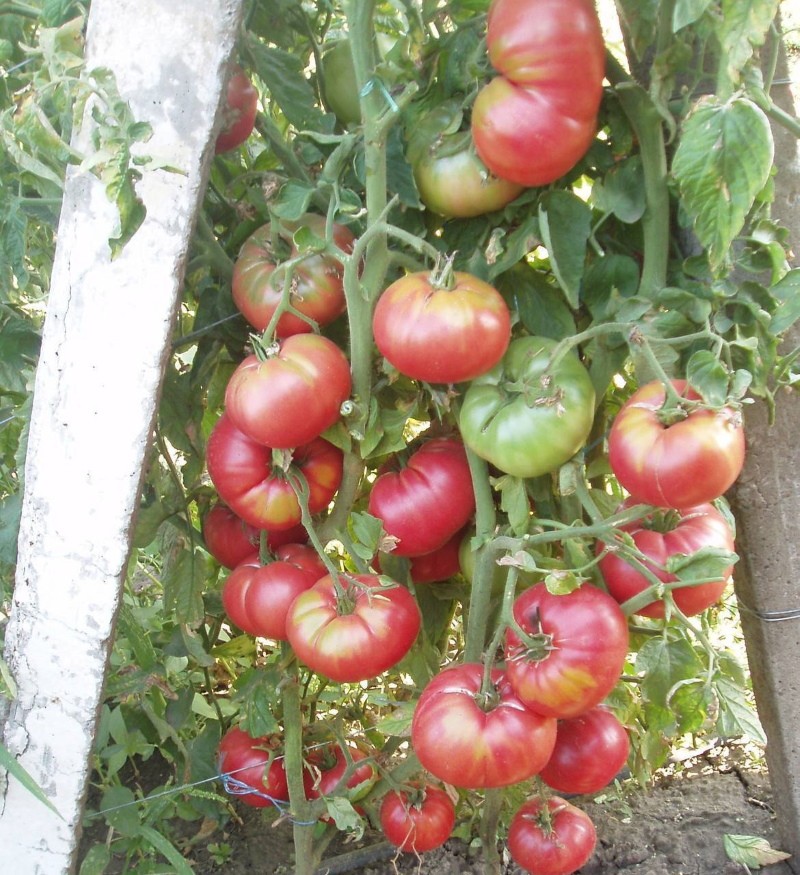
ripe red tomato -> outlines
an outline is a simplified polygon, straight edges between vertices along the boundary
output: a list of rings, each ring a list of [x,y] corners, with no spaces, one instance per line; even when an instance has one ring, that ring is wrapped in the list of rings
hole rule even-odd
[[[413,165],[413,171],[420,198],[427,208],[446,218],[468,218],[499,210],[512,201],[524,187],[492,175],[476,155],[468,131],[465,136],[456,135],[443,137],[421,153]]]
[[[618,604],[611,596],[596,587],[586,584],[568,594],[552,595],[541,581],[517,597],[513,607],[514,617],[524,632],[537,638],[538,646],[531,651],[510,628],[506,634],[506,673],[515,693],[527,707],[543,715],[564,718],[577,716],[598,704],[611,690],[619,679],[628,651],[628,632],[627,621]]]
[[[463,445],[455,438],[434,438],[426,442],[409,457],[406,467],[398,471],[385,471],[378,476],[373,484],[368,503],[369,513],[381,519],[386,532],[398,539],[393,553],[402,556],[417,556],[431,552],[439,548],[467,523],[475,508],[475,502],[470,471]]]
[[[378,351],[400,372],[414,379],[435,383],[456,383],[470,380],[486,372],[500,360],[508,347],[510,336],[510,317],[508,308],[499,292],[489,284],[467,273],[454,271],[452,285],[441,285],[430,271],[408,274],[391,284],[380,296],[373,315],[373,331]]]
[[[678,578],[664,570],[668,559],[679,554],[690,555],[705,547],[717,548],[733,553],[735,549],[733,533],[724,516],[711,503],[678,511],[655,511],[642,519],[620,528],[631,536],[637,548],[645,557],[643,564],[663,583],[675,583]],[[649,587],[651,582],[619,553],[609,553],[600,560],[599,567],[611,595],[621,604]],[[675,604],[686,616],[696,615],[719,600],[733,571],[732,564],[722,572],[720,581],[677,588],[671,591]],[[639,615],[656,618],[665,617],[665,601],[658,599],[635,611]],[[597,554],[602,552],[606,545],[602,542],[597,542]],[[637,503],[628,498],[620,510]]]
[[[286,530],[297,526],[301,519],[300,507],[296,495],[283,470],[272,466],[272,450],[249,438],[233,425],[227,414],[223,414],[214,427],[208,441],[206,460],[209,475],[222,499],[244,520],[255,527],[270,530]],[[343,452],[323,438],[317,438],[307,444],[296,448],[292,455],[292,463],[305,477],[309,490],[309,508],[312,514],[320,512],[327,508],[341,482],[343,463]]]
[[[228,616],[237,626],[250,635],[278,640],[286,640],[286,619],[289,608],[296,597],[309,588],[327,573],[325,565],[312,547],[298,544],[289,544],[275,550],[276,560],[264,565],[260,563],[258,554],[253,554],[233,570],[224,583],[221,594],[223,606]]]
[[[472,134],[478,154],[491,172],[500,177],[525,186],[546,185],[568,172],[587,151],[594,137],[605,69],[605,47],[601,28],[593,0],[493,0],[488,15],[487,46],[490,62],[500,74],[479,92],[472,110]]]
[[[455,786],[474,789],[506,786],[531,778],[541,770],[551,755],[555,741],[556,721],[529,710],[515,694],[505,674],[496,668],[491,674],[492,688],[484,698],[481,693],[484,666],[475,662],[444,669],[425,688],[417,704],[412,721],[411,739],[412,747],[423,767],[436,777]]]
[[[439,847],[450,837],[455,823],[455,808],[452,800],[444,790],[432,784],[426,784],[410,791],[392,790],[383,797],[380,810],[381,827],[388,841],[402,851],[419,854]]]
[[[553,796],[544,803],[539,799],[532,799],[523,804],[513,817],[509,829],[507,844],[509,852],[514,862],[531,875],[570,875],[582,867],[592,855],[596,842],[596,831],[593,823],[586,813],[560,797]]]
[[[410,574],[412,581],[416,584],[432,583],[446,580],[460,571],[459,552],[464,531],[460,529],[443,545],[430,553],[410,558]]]
[[[215,153],[219,154],[235,148],[243,143],[252,133],[257,112],[258,94],[247,75],[238,65],[234,65],[227,85],[226,96],[223,111],[223,125],[215,144]]]
[[[223,503],[217,502],[204,516],[202,522],[202,531],[207,551],[225,568],[233,569],[260,548],[260,530],[248,524]],[[272,550],[286,543],[304,543],[307,539],[307,533],[301,525],[284,531],[267,532],[267,547]]]
[[[230,791],[249,806],[262,808],[272,804],[272,800],[288,801],[289,796],[283,758],[274,756],[274,742],[268,737],[255,738],[235,726],[229,729],[221,739],[218,749],[218,760],[219,772],[230,776],[233,780],[226,783]],[[237,787],[234,781],[245,786]]]
[[[317,773],[307,788],[307,798],[311,799],[336,794],[345,794],[351,802],[357,801],[365,796],[378,779],[379,775],[371,756],[359,748],[352,746],[348,746],[347,752],[354,763],[360,763],[353,770],[344,785],[340,786],[349,765],[346,754],[340,745],[333,744],[328,746],[314,749],[308,752],[306,758],[312,774]]]
[[[241,362],[228,381],[225,396],[225,410],[234,425],[252,439],[271,448],[292,448],[310,442],[338,419],[342,402],[350,396],[351,378],[349,363],[341,349],[328,339],[320,335],[304,334],[287,338],[267,351],[266,361],[252,354]]]
[[[299,659],[315,671],[337,682],[353,682],[374,678],[401,660],[413,645],[421,625],[420,611],[409,591],[400,585],[384,586],[379,576],[373,574],[343,575],[338,577],[344,591],[341,598],[337,593],[334,582],[330,575],[321,579],[310,589],[298,596],[289,609],[286,626],[288,639]]]
[[[251,325],[260,331],[265,330],[281,300],[286,276],[277,266],[288,258],[296,258],[299,253],[293,237],[300,228],[307,228],[317,237],[324,239],[326,235],[326,218],[315,214],[306,214],[298,223],[288,223],[274,230],[274,237],[288,248],[286,258],[280,258],[275,250],[272,225],[266,224],[255,230],[244,243],[235,262],[232,281],[232,295],[235,304]],[[346,306],[343,285],[343,266],[332,254],[312,253],[295,266],[290,287],[290,303],[292,307],[321,326],[327,325],[344,312]],[[280,338],[302,333],[311,333],[313,329],[309,323],[289,310],[279,317],[276,327],[276,336]],[[354,236],[347,227],[333,222],[332,239],[335,245],[344,252],[352,251]]]
[[[626,729],[612,712],[601,706],[597,706],[576,717],[558,721],[555,746],[548,762],[540,773],[541,779],[549,786],[559,792],[574,794],[588,794],[597,792],[612,782],[624,765],[629,755],[630,743]]]
[[[637,501],[661,507],[687,508],[707,503],[722,495],[738,477],[744,463],[745,441],[741,415],[728,407],[717,411],[689,408],[678,421],[662,421],[661,412],[666,400],[666,392],[662,382],[654,381],[637,390],[620,410],[613,422],[608,438],[609,464],[620,483]],[[700,396],[682,379],[672,382],[681,399],[699,402]]]

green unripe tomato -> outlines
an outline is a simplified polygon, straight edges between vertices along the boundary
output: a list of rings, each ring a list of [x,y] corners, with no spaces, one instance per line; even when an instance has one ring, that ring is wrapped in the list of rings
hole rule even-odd
[[[343,39],[335,42],[325,49],[322,57],[323,93],[327,105],[343,125],[355,124],[361,122],[361,111],[356,77],[349,40]]]

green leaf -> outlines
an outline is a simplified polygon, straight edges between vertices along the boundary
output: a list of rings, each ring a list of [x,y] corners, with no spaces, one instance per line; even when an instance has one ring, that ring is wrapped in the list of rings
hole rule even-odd
[[[768,180],[772,165],[774,148],[769,122],[762,110],[746,98],[738,98],[721,105],[710,99],[699,102],[684,124],[683,132],[673,162],[672,171],[678,183],[684,207],[693,220],[694,229],[700,241],[708,250],[709,261],[713,269],[718,269],[728,255],[732,241],[742,229],[745,219],[757,196]]]
[[[746,737],[761,744],[766,744],[767,740],[758,718],[757,713],[747,697],[747,692],[744,687],[729,676],[717,675],[713,681],[713,687],[718,699],[720,712],[717,722],[717,729],[721,737],[726,738]]]
[[[585,202],[570,192],[560,190],[551,192],[541,199],[539,211],[539,223],[544,244],[549,253],[551,266],[570,306],[574,309],[578,309],[580,287],[584,269],[587,245],[591,230],[591,211]]]
[[[374,728],[379,732],[385,735],[404,737],[410,737],[411,725],[415,708],[415,703],[411,701],[396,703],[390,715],[378,721]]]
[[[103,815],[107,823],[123,836],[133,837],[139,834],[141,827],[140,817],[137,808],[137,798],[129,788],[122,786],[110,786],[102,796],[98,812]]]
[[[772,848],[767,840],[756,836],[733,834],[724,834],[723,839],[723,846],[729,859],[751,869],[758,869],[789,859],[792,855]]]
[[[158,657],[149,636],[137,620],[133,610],[128,604],[123,604],[120,610],[118,622],[118,634],[126,639],[138,666],[145,672],[151,672],[158,664]]]
[[[523,263],[520,263],[497,278],[496,286],[517,311],[524,326],[532,335],[549,337],[558,340],[574,334],[576,330],[574,317],[560,289],[549,282],[542,273]]]
[[[39,352],[41,340],[40,335],[29,321],[13,315],[0,324],[0,349],[2,353],[0,360],[0,394],[4,391],[22,393],[26,392],[28,380]]]
[[[604,212],[613,214],[624,223],[633,224],[641,219],[646,208],[645,189],[641,157],[636,155],[613,166],[606,174],[601,184],[597,186],[594,192],[597,208]]]
[[[15,492],[0,499],[0,568],[4,565],[12,568],[16,564],[18,539],[21,514],[22,497],[21,492]]]
[[[715,407],[721,407],[726,400],[728,395],[729,375],[724,365],[713,352],[706,350],[699,350],[692,355],[689,360],[686,373],[688,382],[703,398],[707,403]]]
[[[109,847],[104,844],[96,844],[91,847],[84,857],[79,870],[79,875],[102,875],[111,861],[111,852]]]
[[[500,494],[500,502],[501,510],[507,514],[514,534],[518,536],[527,533],[531,509],[529,500],[523,479],[509,475],[504,475],[492,481],[492,485]]]
[[[63,820],[63,817],[33,778],[17,759],[10,752],[3,744],[0,744],[0,766],[16,779],[27,790],[38,800]]]
[[[741,81],[741,74],[745,66],[750,60],[755,49],[762,45],[769,29],[776,16],[780,0],[722,0],[721,9],[716,21],[717,32],[721,45],[720,57],[725,61],[725,68],[731,89]]]
[[[307,128],[318,130],[328,130],[333,120],[325,121],[324,115],[317,105],[315,97],[310,85],[303,72],[304,60],[299,54],[294,54],[273,46],[268,46],[252,38],[247,45],[253,54],[256,72],[268,88],[273,99],[291,124],[301,130]]]
[[[702,17],[706,10],[711,5],[711,0],[677,0],[673,13],[673,19],[672,26],[675,33],[684,27],[697,21]]]
[[[176,875],[193,875],[194,870],[175,846],[163,835],[150,826],[141,826],[140,835],[147,841],[160,853],[167,859],[172,866]]]
[[[179,552],[174,560],[168,563],[163,575],[162,581],[164,589],[164,605],[166,610],[174,610],[177,621],[195,628],[202,622],[205,612],[202,595],[205,586],[206,572],[205,557],[200,549],[191,550],[184,549]]]
[[[351,802],[343,796],[326,797],[327,814],[333,819],[338,830],[353,833],[356,841],[363,836],[364,830],[364,823],[361,817],[355,810]]]
[[[779,302],[778,306],[772,316],[769,327],[770,334],[780,335],[790,328],[800,316],[800,269],[796,269],[790,271],[777,282],[770,290],[772,294]]]
[[[348,523],[348,528],[355,545],[359,545],[364,550],[357,550],[358,554],[367,561],[371,560],[379,550],[383,531],[383,524],[380,519],[366,512],[353,512],[350,516]]]
[[[712,579],[723,579],[728,568],[738,560],[738,555],[718,547],[704,547],[691,554],[673,554],[667,559],[665,567],[668,572],[674,575],[682,582],[689,582]]]
[[[289,179],[281,188],[277,197],[271,204],[271,208],[274,213],[284,219],[291,221],[295,221],[301,218],[307,211],[313,195],[315,188],[309,184],[299,180]]]
[[[637,673],[643,676],[641,687],[642,695],[659,707],[666,707],[670,691],[677,682],[699,676],[704,667],[690,643],[676,632],[672,632],[660,637],[648,640],[643,644],[636,657],[635,668]]]

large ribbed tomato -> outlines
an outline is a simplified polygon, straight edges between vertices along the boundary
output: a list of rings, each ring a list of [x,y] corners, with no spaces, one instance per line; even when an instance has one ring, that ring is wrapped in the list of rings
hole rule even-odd
[[[342,575],[338,577],[339,592],[331,575],[322,578],[310,589],[298,596],[289,609],[286,626],[288,640],[300,660],[313,670],[337,682],[353,682],[374,678],[400,661],[413,645],[421,625],[420,611],[411,593],[399,584],[384,585],[386,579],[373,574]]]
[[[225,410],[233,424],[253,440],[272,448],[292,448],[310,442],[338,419],[341,405],[351,394],[351,377],[349,363],[340,348],[330,340],[320,335],[303,334],[289,337],[266,350],[263,359],[251,354],[242,361],[231,376],[225,391]]]
[[[388,470],[380,474],[373,484],[368,503],[369,513],[381,519],[386,533],[398,539],[393,553],[402,556],[416,556],[428,553],[441,547],[469,520],[475,508],[475,501],[469,467],[463,445],[455,438],[435,438],[427,441],[411,455],[405,467],[398,471]]]
[[[490,689],[481,691],[484,667],[477,663],[467,663],[443,670],[425,687],[416,706],[412,722],[411,741],[413,749],[423,767],[441,780],[459,787],[475,789],[507,786],[531,778],[541,770],[551,755],[556,735],[556,721],[531,711],[518,698],[504,673],[498,669],[492,670]]]
[[[441,846],[451,835],[455,822],[455,806],[449,795],[442,789],[432,784],[427,784],[408,790],[392,790],[385,795],[381,803],[380,814],[381,827],[387,840],[402,851],[419,854]]]
[[[251,807],[267,807],[275,801],[288,801],[289,796],[283,758],[275,755],[273,739],[267,737],[255,738],[235,726],[229,729],[221,739],[218,749],[218,765],[229,792]]]
[[[259,549],[261,530],[249,525],[223,503],[219,502],[209,509],[202,519],[202,533],[207,550],[219,563],[229,569],[233,569]],[[266,532],[268,548],[273,550],[284,544],[307,542],[307,533],[301,525],[290,529],[279,531]]]
[[[544,715],[563,718],[576,716],[599,703],[618,682],[626,658],[629,639],[627,621],[618,604],[611,596],[597,587],[587,584],[567,594],[555,595],[548,591],[543,581],[518,595],[513,606],[513,614],[521,629],[535,640],[528,646],[510,628],[506,634],[506,674],[517,696],[531,709]]]
[[[293,450],[289,473],[273,464],[273,450],[250,439],[233,424],[224,412],[213,429],[207,444],[207,466],[209,475],[223,501],[249,525],[270,530],[283,530],[292,528],[301,522],[301,512],[296,493],[288,478],[292,466],[305,477],[309,492],[309,508],[312,514],[320,512],[327,508],[341,482],[343,466],[343,452],[321,437]]]
[[[279,265],[290,258],[295,259],[301,254],[294,241],[300,229],[307,228],[320,240],[326,237],[326,218],[315,214],[307,214],[299,221],[274,228],[269,224],[261,226],[245,241],[235,262],[232,283],[232,295],[235,304],[251,325],[261,331],[265,330],[281,300],[287,275]],[[345,298],[342,281],[344,268],[335,255],[310,251],[308,255],[295,265],[289,287],[289,302],[292,307],[322,327],[345,311]],[[289,310],[279,317],[275,333],[280,338],[300,333],[310,333],[313,329],[311,324]],[[344,225],[332,223],[332,241],[338,249],[348,253],[352,248],[355,236]],[[276,251],[276,246],[286,247],[285,257]]]
[[[494,287],[470,274],[445,270],[441,275],[427,271],[411,273],[395,281],[381,295],[374,311],[373,332],[378,350],[400,372],[414,379],[435,383],[456,383],[470,380],[489,370],[502,358],[510,340],[510,314],[505,301]]]
[[[636,548],[643,556],[642,563],[659,580],[665,583],[675,583],[679,579],[665,569],[668,561],[672,556],[690,555],[704,548],[715,548],[732,554],[735,550],[733,531],[725,518],[711,503],[681,510],[654,511],[641,519],[619,528],[632,538]],[[645,574],[618,552],[609,552],[600,560],[599,567],[611,595],[621,604],[651,586],[651,582]],[[731,564],[721,571],[720,580],[674,588],[671,593],[677,607],[688,616],[700,613],[718,600],[724,591],[733,569]],[[634,612],[647,617],[662,618],[665,614],[664,599],[656,599]],[[637,502],[629,498],[621,505],[621,510]],[[596,548],[599,555],[607,545],[599,541]]]
[[[531,875],[572,875],[588,861],[593,852],[596,842],[596,829],[588,814],[571,803],[556,795],[545,801],[539,798],[530,799],[520,807],[512,819],[508,835],[508,850],[515,863]]]
[[[701,396],[682,380],[674,380],[673,385],[683,402],[676,407],[668,406],[666,389],[660,381],[653,381],[639,388],[622,407],[613,422],[608,439],[609,463],[620,484],[638,501],[659,507],[686,508],[710,502],[722,495],[737,479],[744,463],[745,441],[741,413],[730,408],[712,410],[697,406]]]
[[[314,548],[299,544],[287,544],[275,550],[275,560],[262,565],[257,554],[253,554],[233,570],[224,583],[221,594],[223,605],[228,616],[239,628],[251,635],[278,640],[286,640],[286,619],[289,608],[296,597],[312,586],[327,573],[327,569]]]
[[[472,111],[472,132],[477,152],[490,171],[497,176],[525,186],[545,186],[567,173],[587,151],[594,137],[605,69],[605,46],[594,0],[493,0],[488,15],[487,45],[490,62],[500,74],[479,92]]]

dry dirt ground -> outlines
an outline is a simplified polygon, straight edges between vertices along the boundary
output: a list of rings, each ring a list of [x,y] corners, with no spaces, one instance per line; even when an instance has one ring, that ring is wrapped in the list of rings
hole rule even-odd
[[[726,834],[756,836],[767,840],[773,848],[781,848],[774,817],[774,803],[765,769],[749,750],[737,745],[710,750],[662,773],[653,787],[643,790],[623,781],[618,791],[573,800],[589,813],[597,828],[598,840],[594,855],[579,872],[583,875],[731,875],[749,871],[727,857],[722,839]],[[196,875],[289,875],[294,871],[291,826],[287,823],[276,824],[271,813],[233,802],[237,817],[212,831],[195,823],[182,825],[185,855]],[[411,855],[395,856],[377,832],[368,834],[358,846],[351,844],[332,849],[318,875],[352,871],[358,875],[389,875],[414,872],[429,875],[485,875],[482,861],[462,842],[454,841],[417,859]],[[762,870],[769,875],[792,875],[794,870],[784,861]],[[137,872],[136,865],[126,870],[118,860],[105,873]],[[522,875],[522,870],[506,859],[504,875]],[[84,849],[105,836],[90,831],[85,838]],[[216,859],[213,853],[220,846],[227,846],[224,860]],[[353,859],[354,848],[364,848],[362,860]],[[341,853],[349,854],[342,864]],[[158,871],[173,872],[168,866]]]

